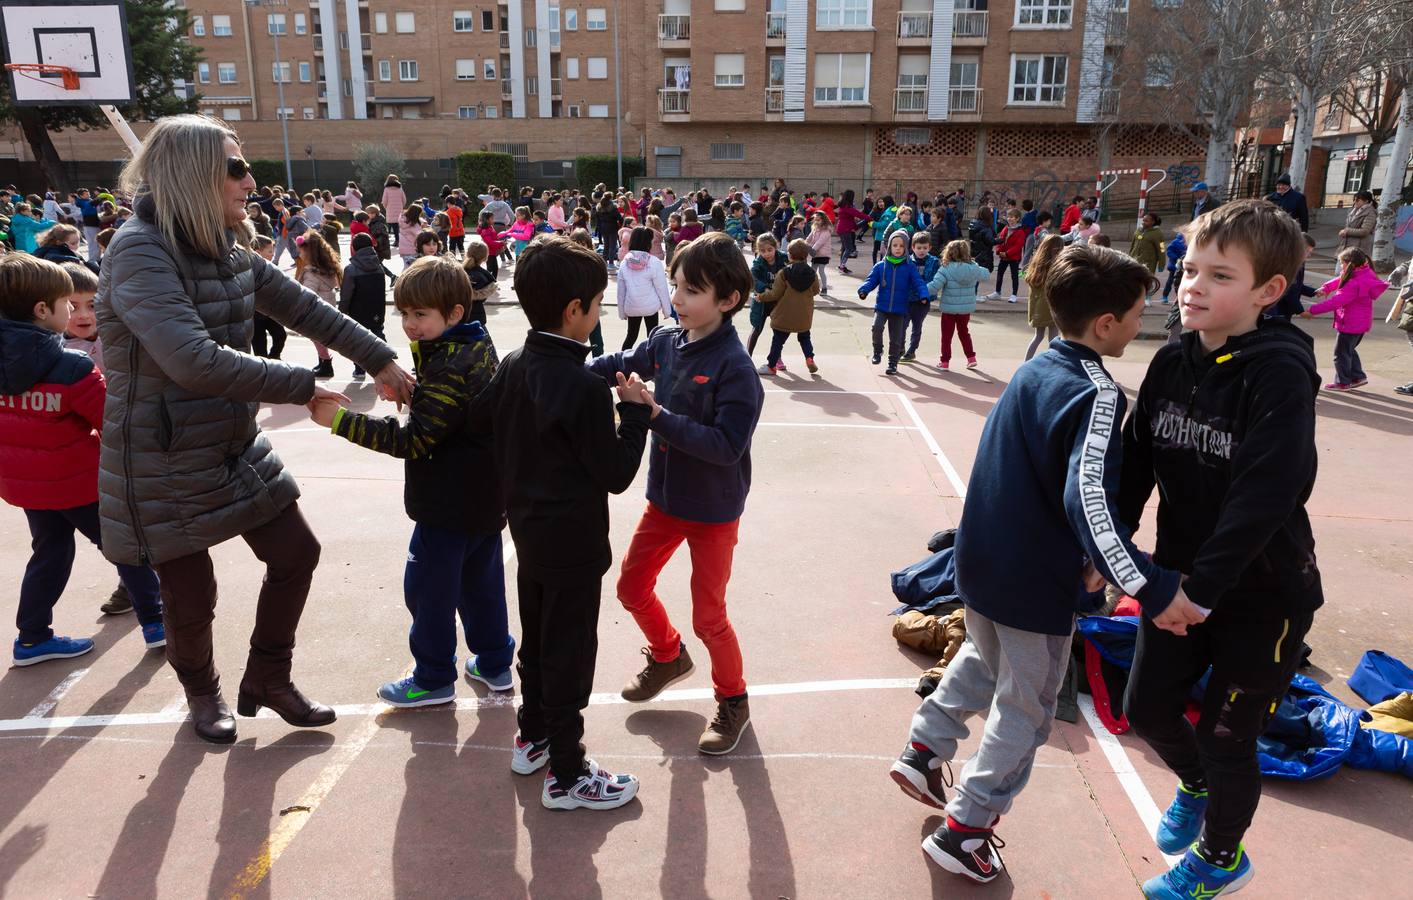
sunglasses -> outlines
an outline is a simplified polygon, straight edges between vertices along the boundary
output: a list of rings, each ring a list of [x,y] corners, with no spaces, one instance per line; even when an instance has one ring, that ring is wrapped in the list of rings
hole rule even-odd
[[[238,180],[243,180],[251,171],[251,166],[246,160],[240,157],[229,157],[226,162],[228,177]]]

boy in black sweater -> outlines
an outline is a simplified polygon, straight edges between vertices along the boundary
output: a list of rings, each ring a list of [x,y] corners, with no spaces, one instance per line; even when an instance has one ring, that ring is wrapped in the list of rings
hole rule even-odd
[[[513,287],[532,327],[524,346],[508,355],[469,413],[474,428],[495,434],[495,456],[519,563],[517,577],[522,636],[518,663],[522,697],[511,769],[528,775],[549,764],[540,801],[549,809],[621,807],[635,797],[639,784],[633,776],[606,773],[584,755],[582,711],[589,702],[595,666],[602,577],[611,564],[607,494],[626,491],[639,469],[651,411],[642,398],[642,380],[617,375],[620,423],[615,434],[612,404],[603,379],[584,367],[607,279],[605,264],[599,255],[562,236],[540,236],[517,259]]]
[[[1314,404],[1319,383],[1311,338],[1286,322],[1261,316],[1296,279],[1306,248],[1296,221],[1266,201],[1229,202],[1189,223],[1179,300],[1184,332],[1180,342],[1158,350],[1125,427],[1120,512],[1126,526],[1136,528],[1155,483],[1160,492],[1154,562],[1185,573],[1184,591],[1205,618],[1182,629],[1164,629],[1146,618],[1141,626],[1125,704],[1128,721],[1180,778],[1176,797],[1161,820],[1155,838],[1161,851],[1186,854],[1173,869],[1143,884],[1147,898],[1212,897],[1235,891],[1249,881],[1254,871],[1241,843],[1261,797],[1256,745],[1299,664],[1303,639],[1323,598],[1310,523],[1304,507],[1315,481]],[[1183,715],[1193,687],[1210,668],[1195,729]]]

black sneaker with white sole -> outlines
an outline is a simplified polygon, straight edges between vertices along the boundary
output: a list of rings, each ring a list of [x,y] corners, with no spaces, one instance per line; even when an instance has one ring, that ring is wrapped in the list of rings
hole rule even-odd
[[[995,836],[991,828],[980,829],[961,825],[948,815],[945,824],[922,842],[922,848],[929,858],[946,871],[963,876],[978,883],[987,883],[995,879],[1004,869],[998,849],[1004,846],[1004,842]]]
[[[907,795],[926,805],[943,810],[946,805],[945,787],[952,786],[952,775],[950,765],[938,757],[922,744],[912,741],[890,768],[890,776]]]

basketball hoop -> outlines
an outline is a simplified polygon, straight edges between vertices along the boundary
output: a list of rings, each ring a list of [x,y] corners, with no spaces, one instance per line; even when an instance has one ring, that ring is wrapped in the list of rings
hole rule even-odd
[[[39,81],[47,76],[59,76],[64,90],[69,91],[79,90],[80,84],[80,77],[77,71],[68,66],[60,65],[25,63],[12,63],[4,65],[6,69]],[[38,75],[28,74],[32,72]]]

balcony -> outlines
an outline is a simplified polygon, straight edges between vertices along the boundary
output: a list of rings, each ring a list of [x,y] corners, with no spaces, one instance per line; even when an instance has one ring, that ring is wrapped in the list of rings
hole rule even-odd
[[[961,46],[981,46],[987,44],[988,28],[988,14],[986,10],[958,10],[953,13],[953,44]]]
[[[783,45],[786,33],[786,12],[767,12],[766,33],[765,37],[768,45],[773,42],[777,45]]]
[[[930,42],[932,31],[932,12],[906,11],[898,12],[897,33],[898,46],[927,46]]]
[[[562,99],[562,80],[559,78],[551,78],[551,97],[557,99]]]
[[[1107,45],[1120,45],[1126,43],[1128,24],[1128,10],[1110,10],[1107,14],[1105,41]]]
[[[783,87],[767,87],[765,91],[765,111],[767,115],[783,114]]]
[[[684,120],[690,113],[690,90],[671,88],[663,88],[659,90],[660,112],[663,117],[676,117]]]
[[[918,114],[925,113],[927,109],[927,87],[913,87],[900,87],[895,90],[894,107],[894,114]]]
[[[500,49],[504,50],[508,50],[510,46],[508,32],[503,31],[500,32],[499,45]]]
[[[501,81],[501,93],[503,99],[512,99],[513,94],[512,89],[512,83],[510,78],[503,78]]]
[[[1101,119],[1110,119],[1118,116],[1120,103],[1120,88],[1105,87],[1100,89],[1097,114]]]
[[[658,41],[659,47],[683,47],[688,45],[690,40],[690,15],[658,15]]]
[[[949,91],[949,118],[979,117],[982,112],[983,88],[969,87],[952,87]]]

